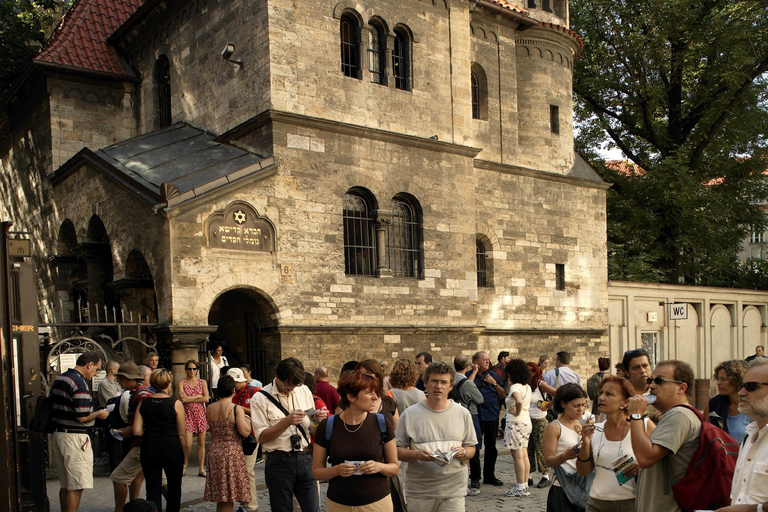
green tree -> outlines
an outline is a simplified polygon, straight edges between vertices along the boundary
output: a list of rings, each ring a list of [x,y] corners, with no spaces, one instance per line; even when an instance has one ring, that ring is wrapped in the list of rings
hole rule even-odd
[[[64,4],[62,0],[44,0],[40,1],[24,0],[0,0],[0,93],[6,88],[34,56],[46,37],[46,31],[56,19],[57,9]]]
[[[585,53],[576,61],[574,75],[575,117],[580,130],[577,147],[614,186],[608,191],[609,278],[724,285],[733,284],[737,270],[736,256],[742,239],[752,230],[762,230],[766,224],[765,214],[756,203],[768,198],[768,189],[762,172],[768,168],[766,131],[768,119],[768,13],[764,0],[571,0],[571,27],[584,38]],[[617,147],[638,167],[615,169],[601,162],[596,150]]]

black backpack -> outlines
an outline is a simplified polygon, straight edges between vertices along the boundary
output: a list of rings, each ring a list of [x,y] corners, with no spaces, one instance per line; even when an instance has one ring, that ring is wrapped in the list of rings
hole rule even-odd
[[[38,397],[35,412],[29,424],[29,429],[35,432],[48,433],[53,433],[55,429],[53,418],[54,401],[52,397],[41,395]]]
[[[460,403],[460,395],[458,391],[464,383],[465,383],[470,379],[466,378],[460,381],[456,384],[453,387],[448,394],[448,398],[452,400],[457,403]]]

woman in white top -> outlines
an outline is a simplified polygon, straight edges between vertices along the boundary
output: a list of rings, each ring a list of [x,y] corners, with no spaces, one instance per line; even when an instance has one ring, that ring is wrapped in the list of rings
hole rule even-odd
[[[577,473],[576,463],[577,451],[580,445],[581,424],[580,420],[587,409],[587,393],[576,383],[567,383],[559,387],[556,392],[553,405],[556,412],[560,414],[557,420],[550,423],[544,433],[544,448],[545,462],[551,469],[559,465],[568,475]],[[583,510],[570,502],[556,477],[547,496],[547,512],[578,512]]]
[[[531,389],[528,383],[532,373],[523,359],[512,359],[506,364],[505,371],[510,387],[509,395],[505,398],[506,412],[506,426],[504,434],[504,446],[510,450],[514,462],[516,481],[516,486],[511,488],[504,494],[508,497],[516,497],[531,496],[528,487],[528,480],[530,472],[530,462],[527,454],[527,450],[532,428],[531,418],[529,412]]]
[[[210,360],[210,379],[209,377],[211,391],[213,392],[214,399],[218,400],[219,397],[218,392],[218,381],[220,377],[221,369],[226,366],[228,366],[228,362],[226,357],[222,355],[223,353],[223,345],[219,342],[215,342],[211,345]]]
[[[582,444],[576,467],[580,475],[587,475],[595,469],[596,475],[591,488],[586,510],[594,512],[607,512],[612,511],[635,512],[636,478],[639,467],[634,461],[627,410],[630,388],[627,380],[616,376],[607,376],[598,384],[598,412],[605,415],[606,421],[595,424],[586,424],[582,430]],[[646,418],[645,427],[648,436],[654,430],[655,425]],[[622,468],[618,472],[614,471],[614,467]]]
[[[555,396],[556,389],[544,382],[540,367],[535,363],[529,361],[527,365],[531,372],[531,379],[529,383],[532,389],[529,412],[532,424],[532,429],[528,447],[528,456],[530,463],[530,472],[542,472],[542,478],[535,487],[540,488],[547,487],[551,483],[549,474],[551,469],[544,463],[543,440],[543,435],[549,423],[546,418],[550,405],[546,398],[545,393]],[[534,485],[529,472],[528,485]]]

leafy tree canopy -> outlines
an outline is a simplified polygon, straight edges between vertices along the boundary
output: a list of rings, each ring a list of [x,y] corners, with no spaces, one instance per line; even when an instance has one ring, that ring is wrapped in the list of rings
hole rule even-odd
[[[768,198],[768,188],[763,173],[768,167],[768,13],[764,0],[571,0],[571,27],[584,37],[585,53],[577,60],[574,75],[575,115],[580,131],[577,147],[614,186],[608,191],[609,278],[614,279],[694,283],[717,285],[735,284],[736,257],[745,234],[766,227],[765,213],[755,204]],[[602,162],[596,150],[617,146],[636,166],[613,167]]]
[[[43,0],[39,1],[25,0],[0,0],[0,93],[8,86],[28,62],[33,58],[37,51],[37,47],[45,41],[46,31],[55,20],[56,10],[65,3],[61,0]]]

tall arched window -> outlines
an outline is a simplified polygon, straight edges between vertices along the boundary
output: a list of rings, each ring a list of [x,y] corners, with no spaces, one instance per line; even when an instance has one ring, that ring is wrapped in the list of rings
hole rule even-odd
[[[394,30],[395,36],[392,57],[392,71],[395,82],[395,88],[403,90],[410,90],[410,68],[411,64],[410,59],[410,39],[405,29],[399,27]]]
[[[420,211],[415,200],[398,194],[391,202],[392,218],[388,231],[388,246],[389,266],[393,276],[422,278],[421,226]]]
[[[346,13],[341,16],[340,23],[341,63],[341,69],[345,76],[356,78],[360,78],[360,61],[359,54],[360,28],[357,19],[349,13]]]
[[[368,52],[368,63],[371,74],[371,83],[386,84],[386,52],[387,32],[382,23],[378,20],[373,19],[368,22],[371,27],[371,37]]]
[[[478,63],[472,63],[471,69],[472,119],[488,119],[488,92],[486,75],[482,67]]]
[[[376,270],[375,229],[375,219],[371,202],[361,191],[351,190],[343,197],[343,229],[344,239],[345,273],[349,275],[375,275]]]
[[[160,128],[166,127],[172,125],[171,106],[170,64],[167,56],[163,55],[158,58],[156,65],[156,78],[155,82],[156,86],[157,102],[157,122]]]
[[[476,255],[477,277],[477,284],[478,288],[483,288],[488,286],[488,278],[486,264],[486,248],[482,241],[478,239],[476,242]]]

